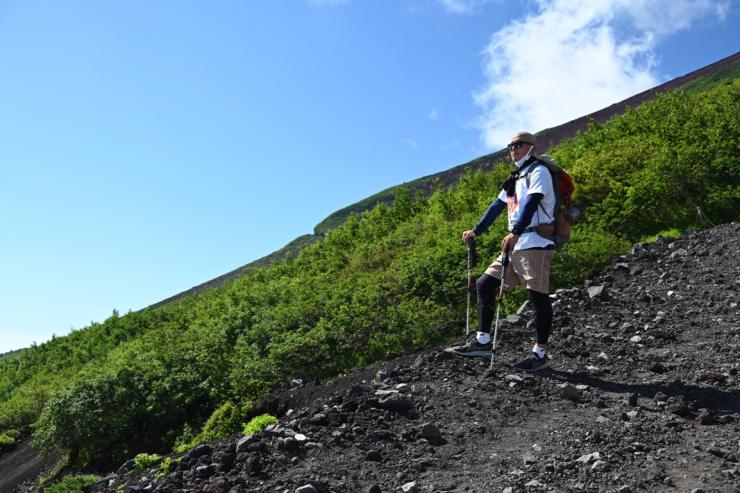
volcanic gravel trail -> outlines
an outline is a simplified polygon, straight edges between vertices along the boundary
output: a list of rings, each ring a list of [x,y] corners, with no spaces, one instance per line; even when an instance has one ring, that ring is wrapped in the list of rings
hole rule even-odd
[[[452,492],[660,491],[683,492],[740,492],[740,423],[738,291],[740,287],[740,224],[733,223],[633,248],[632,254],[615,260],[610,268],[594,275],[582,286],[554,293],[555,330],[551,341],[551,369],[535,374],[520,373],[508,366],[532,350],[533,314],[526,306],[508,317],[501,328],[496,367],[489,371],[487,360],[457,358],[437,348],[374,365],[329,382],[303,385],[269,396],[260,407],[280,417],[280,424],[248,437],[236,436],[198,447],[179,457],[169,475],[155,479],[156,468],[137,472],[128,464],[95,485],[93,491],[137,493],[147,491],[176,492]]]

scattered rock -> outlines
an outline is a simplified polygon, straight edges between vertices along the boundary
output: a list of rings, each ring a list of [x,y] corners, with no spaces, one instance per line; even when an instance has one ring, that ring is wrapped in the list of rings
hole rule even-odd
[[[529,487],[538,488],[542,488],[546,487],[546,485],[535,479],[525,483],[525,486]]]
[[[383,441],[388,441],[393,439],[393,435],[390,431],[386,430],[373,430],[367,434],[368,440],[372,442]]]
[[[318,493],[318,491],[313,485],[309,484],[308,484],[295,489],[295,493]]]
[[[243,437],[238,440],[236,447],[236,452],[239,453],[247,450],[248,445],[259,440],[252,434]]]
[[[707,449],[707,452],[715,456],[725,459],[731,456],[732,455],[730,451],[726,449],[714,447]]]
[[[608,467],[608,463],[602,460],[596,460],[591,466],[591,470],[594,471],[602,471],[606,470]]]
[[[430,443],[434,444],[438,444],[441,440],[441,433],[439,429],[436,424],[430,423],[424,423],[420,430],[420,436],[425,439]]]
[[[388,397],[379,401],[379,407],[392,411],[399,413],[404,413],[414,408],[414,401],[410,397],[402,395],[392,395]]]
[[[567,384],[561,388],[561,395],[566,399],[576,402],[580,400],[581,396],[581,392],[572,385],[571,384]]]
[[[213,449],[210,445],[202,444],[195,447],[188,452],[187,456],[193,459],[196,459],[200,457],[207,456],[211,455]]]
[[[637,405],[638,403],[638,399],[639,397],[637,393],[632,393],[628,398],[628,405],[633,407]]]
[[[401,488],[402,492],[407,493],[417,493],[419,490],[416,482],[408,482],[401,486]]]
[[[195,469],[195,476],[201,479],[206,479],[211,477],[216,471],[216,465],[212,464],[207,465],[197,466]]]
[[[699,424],[704,425],[711,425],[716,424],[716,420],[714,414],[708,409],[700,409],[699,415],[697,416],[696,420]]]
[[[370,450],[366,455],[366,459],[367,461],[376,462],[381,462],[382,460],[382,455],[380,451],[378,450]]]
[[[605,285],[599,285],[597,286],[590,286],[588,289],[588,294],[590,299],[596,298],[601,296],[604,290]]]
[[[601,459],[601,454],[598,452],[594,452],[592,453],[583,455],[577,459],[576,458],[576,462],[583,463],[588,463]]]
[[[690,409],[684,398],[676,397],[670,397],[666,403],[665,410],[666,412],[686,418],[690,417],[691,413]]]
[[[530,310],[531,301],[530,300],[526,300],[516,311],[516,315],[522,316],[526,311]]]

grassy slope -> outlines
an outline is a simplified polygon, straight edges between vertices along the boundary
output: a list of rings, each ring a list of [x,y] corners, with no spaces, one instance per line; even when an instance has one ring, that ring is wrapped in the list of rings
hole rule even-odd
[[[740,77],[740,63],[737,63],[723,68],[713,73],[700,78],[686,84],[682,89],[692,93],[697,93],[706,91],[719,84],[723,84],[729,81]]]

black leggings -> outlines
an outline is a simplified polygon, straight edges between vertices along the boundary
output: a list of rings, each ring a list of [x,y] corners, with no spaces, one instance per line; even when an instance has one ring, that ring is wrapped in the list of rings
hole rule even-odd
[[[495,301],[499,291],[501,280],[484,273],[476,282],[477,294],[477,306],[480,332],[490,332],[495,314]],[[552,327],[552,308],[551,301],[548,294],[530,290],[526,290],[530,293],[530,298],[535,308],[536,318],[536,342],[544,344],[548,342],[549,337]]]

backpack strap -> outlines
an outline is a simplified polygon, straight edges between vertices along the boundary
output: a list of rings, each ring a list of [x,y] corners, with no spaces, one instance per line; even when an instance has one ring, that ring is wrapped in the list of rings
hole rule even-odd
[[[539,166],[545,166],[548,170],[550,172],[553,186],[553,191],[555,195],[555,204],[554,213],[551,217],[544,208],[541,200],[538,206],[546,216],[547,217],[551,218],[554,223],[555,219],[555,215],[558,209],[559,205],[559,195],[556,189],[557,185],[556,179],[552,170],[548,167],[546,162],[543,161],[536,157],[535,160],[529,167],[524,175],[527,187],[528,189],[530,185],[530,179],[529,174],[534,171],[535,168]]]

